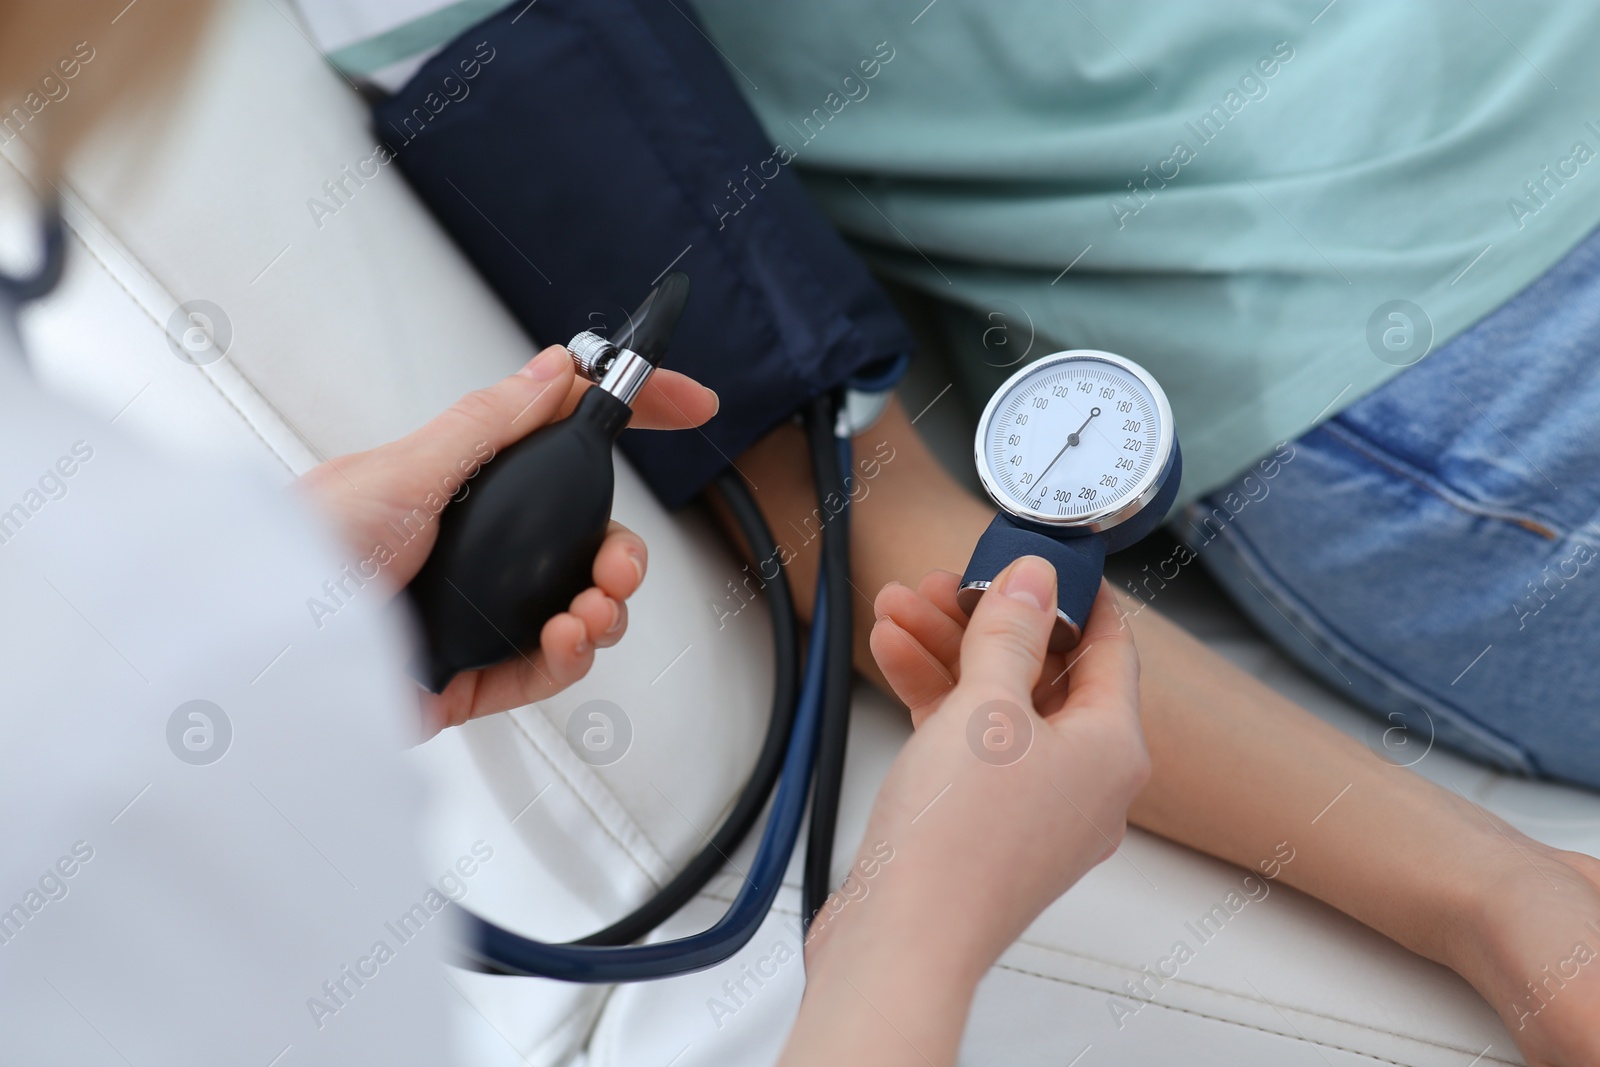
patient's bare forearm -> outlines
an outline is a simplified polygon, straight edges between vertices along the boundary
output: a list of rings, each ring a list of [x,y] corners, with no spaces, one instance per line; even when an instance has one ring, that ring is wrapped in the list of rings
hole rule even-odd
[[[1126,604],[1141,655],[1141,710],[1153,766],[1152,778],[1130,813],[1130,821],[1158,834],[1251,869],[1273,862],[1286,842],[1294,857],[1291,864],[1273,867],[1281,881],[1305,890],[1432,959],[1450,964],[1455,958],[1444,916],[1468,914],[1485,869],[1484,858],[1511,845],[1477,809],[1412,772],[1389,763],[1218,656],[1180,628],[1134,600]]]
[[[962,569],[966,555],[994,515],[993,510],[962,488],[929,452],[898,401],[893,401],[880,419],[855,439],[850,511],[852,580],[854,585],[854,659],[857,669],[881,686],[884,681],[866,644],[874,621],[873,600],[880,587],[892,580],[913,587],[931,568]],[[809,619],[818,563],[821,528],[827,513],[817,505],[804,434],[796,425],[781,426],[738,458],[738,465],[768,521],[787,564],[789,580],[801,613]]]

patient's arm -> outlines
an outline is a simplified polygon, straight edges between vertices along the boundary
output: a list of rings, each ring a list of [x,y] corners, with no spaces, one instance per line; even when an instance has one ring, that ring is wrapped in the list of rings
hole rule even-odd
[[[1143,664],[1140,705],[1154,773],[1130,813],[1130,821],[1160,835],[1252,869],[1286,840],[1297,853],[1280,878],[1383,932],[1412,950],[1458,970],[1503,1017],[1531,1064],[1600,1064],[1600,959],[1582,968],[1542,1010],[1524,986],[1570,958],[1578,941],[1600,953],[1600,861],[1540,845],[1457,796],[1388,763],[1224,660],[1148,607],[1128,614]],[[950,479],[896,404],[855,442],[857,458],[878,457],[880,468],[854,471],[862,482],[851,517],[858,667],[883,680],[865,644],[879,612],[897,617],[917,599],[938,603],[939,588],[887,590],[874,608],[879,590],[892,581],[915,587],[930,569],[959,570],[993,512]],[[804,598],[816,567],[815,508],[804,444],[798,429],[783,426],[738,460],[781,542],[796,552],[790,585]],[[958,668],[930,646],[909,651],[925,672],[918,685],[949,685]]]

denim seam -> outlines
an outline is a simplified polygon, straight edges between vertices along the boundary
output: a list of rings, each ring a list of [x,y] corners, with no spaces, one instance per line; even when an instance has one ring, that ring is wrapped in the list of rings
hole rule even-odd
[[[1507,766],[1527,775],[1542,775],[1538,763],[1529,752],[1454,705],[1406,682],[1394,671],[1365,654],[1343,635],[1310,611],[1255,550],[1243,533],[1230,526],[1220,530],[1219,534],[1262,583],[1261,591],[1271,605],[1281,611],[1295,623],[1312,631],[1322,644],[1306,639],[1321,653],[1331,652],[1344,661],[1345,666],[1359,671],[1391,692],[1437,715],[1487,749],[1500,753]]]
[[[1515,510],[1500,508],[1475,500],[1438,479],[1405,462],[1376,442],[1340,420],[1330,420],[1320,427],[1339,443],[1392,473],[1413,483],[1458,510],[1475,517],[1497,520],[1520,528],[1545,540],[1560,540],[1570,533],[1551,521]]]

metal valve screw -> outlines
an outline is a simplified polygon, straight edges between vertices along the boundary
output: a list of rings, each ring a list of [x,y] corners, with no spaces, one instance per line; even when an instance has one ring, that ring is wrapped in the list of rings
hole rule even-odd
[[[590,331],[584,331],[573,337],[566,345],[571,354],[578,373],[593,383],[599,383],[618,355],[618,349],[603,337]]]

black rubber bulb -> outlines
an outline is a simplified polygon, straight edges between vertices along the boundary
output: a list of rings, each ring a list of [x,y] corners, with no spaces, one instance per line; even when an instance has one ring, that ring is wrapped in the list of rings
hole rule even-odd
[[[536,648],[543,625],[592,584],[593,562],[605,538],[612,509],[614,486],[613,445],[633,414],[629,404],[598,386],[589,388],[570,417],[544,427],[500,452],[469,484],[467,494],[443,509],[437,546],[407,589],[422,623],[425,650],[414,672],[431,691],[440,692],[458,672],[487,667]],[[688,295],[688,278],[679,271],[664,279],[610,341],[619,350],[630,350],[654,366],[659,365]]]

